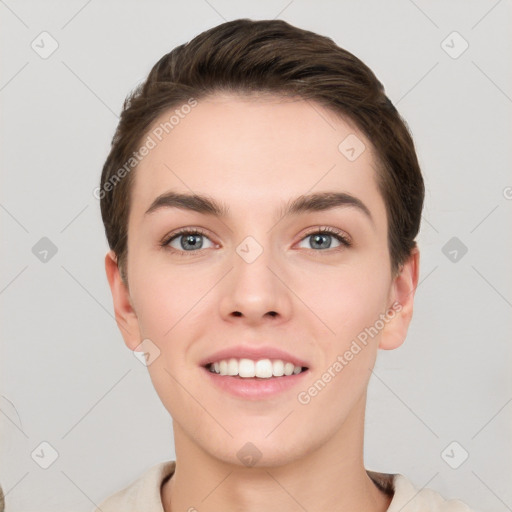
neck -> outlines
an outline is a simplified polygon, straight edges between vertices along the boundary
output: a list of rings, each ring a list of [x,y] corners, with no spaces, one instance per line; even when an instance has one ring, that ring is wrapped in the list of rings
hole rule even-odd
[[[276,465],[247,467],[224,461],[212,456],[195,443],[178,424],[174,422],[174,433],[176,452],[176,469],[172,477],[164,485],[161,492],[164,512],[195,510],[202,512],[224,511],[229,512],[243,510],[247,512],[275,509],[285,512],[299,511],[318,512],[327,510],[339,512],[362,510],[369,512],[386,512],[392,498],[379,490],[368,475],[363,465],[363,446],[364,414],[366,397],[364,396],[340,429],[322,445],[314,448],[306,456]]]

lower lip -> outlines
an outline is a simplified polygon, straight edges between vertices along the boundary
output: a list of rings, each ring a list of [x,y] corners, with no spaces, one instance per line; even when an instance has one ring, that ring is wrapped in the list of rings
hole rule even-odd
[[[303,381],[305,375],[309,373],[309,369],[297,374],[286,376],[266,378],[241,378],[237,376],[232,376],[222,375],[212,372],[207,368],[202,367],[203,371],[208,375],[214,385],[218,386],[222,390],[235,396],[247,399],[258,400],[268,398],[290,389]]]

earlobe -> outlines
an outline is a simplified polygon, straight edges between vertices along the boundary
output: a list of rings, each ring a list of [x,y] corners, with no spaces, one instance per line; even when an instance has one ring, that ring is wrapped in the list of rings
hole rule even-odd
[[[419,271],[419,248],[413,248],[409,257],[402,267],[398,275],[394,277],[390,295],[390,308],[388,311],[389,320],[381,333],[379,348],[386,350],[398,348],[405,340],[413,312],[414,295],[418,283]]]
[[[105,257],[105,269],[112,295],[116,322],[120,330],[127,347],[133,350],[139,345],[141,339],[137,315],[131,302],[129,292],[121,277],[117,262],[117,257],[113,250],[109,250]]]

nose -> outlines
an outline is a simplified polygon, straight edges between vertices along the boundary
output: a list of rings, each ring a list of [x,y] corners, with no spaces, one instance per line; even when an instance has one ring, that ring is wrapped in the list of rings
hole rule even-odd
[[[272,252],[266,245],[263,250],[253,261],[249,255],[256,250],[262,250],[249,242],[249,244],[239,246],[232,259],[233,267],[224,280],[220,305],[220,312],[223,318],[230,321],[236,320],[254,326],[259,324],[272,322],[273,325],[285,321],[290,317],[292,305],[290,289],[286,286],[287,278],[277,258],[272,256]]]

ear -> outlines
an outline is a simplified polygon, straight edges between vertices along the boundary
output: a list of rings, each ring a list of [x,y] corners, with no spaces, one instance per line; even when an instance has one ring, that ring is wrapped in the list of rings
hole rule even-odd
[[[381,338],[379,344],[379,348],[386,350],[394,349],[400,346],[405,340],[413,312],[414,294],[417,286],[419,274],[419,249],[415,246],[407,260],[403,265],[398,274],[393,279],[389,298],[390,302],[387,316],[390,318],[381,332]]]
[[[141,344],[141,338],[137,316],[130,299],[129,292],[125,284],[122,280],[117,263],[117,258],[114,251],[110,250],[105,257],[105,269],[112,295],[116,321],[127,347],[133,350]]]

